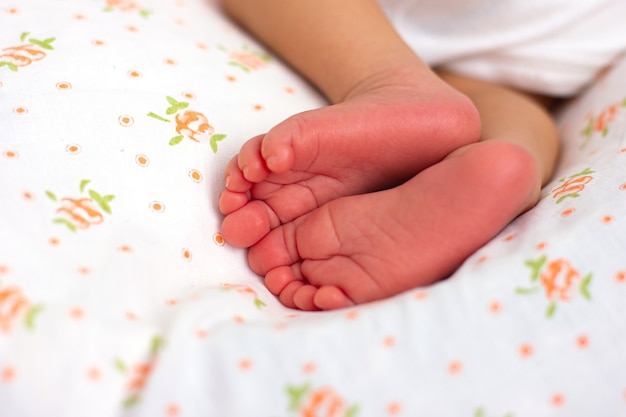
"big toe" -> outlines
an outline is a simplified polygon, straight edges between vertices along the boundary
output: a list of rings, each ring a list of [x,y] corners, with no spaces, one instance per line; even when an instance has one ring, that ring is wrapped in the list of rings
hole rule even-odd
[[[268,233],[259,241],[250,247],[248,254],[248,261],[249,265],[254,272],[262,276],[266,276],[271,271],[277,268],[285,266],[291,266],[300,260],[299,256],[295,250],[289,247],[289,239],[285,236],[286,230],[292,224],[288,224],[275,229]]]
[[[224,238],[227,243],[236,247],[247,248],[252,246],[269,233],[272,228],[272,223],[271,214],[264,203],[259,201],[252,201],[241,208],[229,214],[224,218],[221,231]]]

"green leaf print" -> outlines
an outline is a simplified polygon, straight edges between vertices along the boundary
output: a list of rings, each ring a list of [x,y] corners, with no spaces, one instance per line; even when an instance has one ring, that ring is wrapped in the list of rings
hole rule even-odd
[[[189,103],[185,102],[179,102],[175,99],[173,97],[167,96],[166,98],[168,102],[169,102],[171,106],[166,110],[166,115],[171,115],[176,113],[180,110],[186,109],[189,105]]]
[[[228,63],[230,64],[229,65],[236,67],[237,67],[243,70],[247,73],[250,73],[250,69],[244,65],[238,62],[232,61]]]
[[[75,232],[77,231],[77,228],[69,220],[61,218],[57,218],[53,219],[53,222],[57,224],[62,224],[67,226],[70,231]]]
[[[592,280],[592,273],[590,273],[585,276],[581,282],[580,287],[580,292],[583,297],[589,301],[591,301],[591,295],[588,288]]]
[[[42,41],[30,37],[29,42],[42,48],[48,50],[52,50],[54,49],[50,44],[55,41],[56,38],[49,38]]]
[[[24,42],[26,38],[27,38],[30,33],[31,32],[23,32],[20,37],[20,39],[23,43]]]
[[[128,372],[128,368],[126,364],[119,358],[116,358],[114,362],[114,365],[117,370],[123,373],[124,373]]]
[[[557,199],[556,204],[558,204],[562,202],[564,200],[568,198],[579,198],[580,196],[580,194],[576,193],[572,193],[570,194],[564,195]]]
[[[267,306],[267,304],[260,299],[258,298],[257,297],[254,301],[254,303],[257,309],[261,310],[262,308]]]
[[[539,291],[540,289],[539,287],[527,288],[517,287],[515,290],[516,293],[522,295],[528,295],[533,294]]]
[[[539,278],[541,270],[545,264],[547,260],[547,256],[545,255],[535,261],[531,260],[525,261],[525,265],[531,268],[532,272],[531,279],[532,282],[534,282]]]
[[[480,407],[476,409],[474,413],[474,417],[486,417],[486,413],[483,407]]]
[[[156,114],[152,112],[150,112],[146,115],[148,116],[164,122],[171,122],[171,120],[167,119]]]
[[[34,305],[26,312],[25,319],[24,319],[26,327],[31,330],[34,330],[35,326],[35,319],[39,314],[44,309],[42,305]]]
[[[580,134],[584,137],[588,139],[590,139],[593,133],[593,127],[595,124],[595,120],[593,117],[586,126],[581,130]]]
[[[480,407],[475,410],[474,415],[473,417],[488,417],[488,415],[484,407]],[[510,412],[506,414],[502,417],[514,417],[514,413]]]
[[[89,192],[90,197],[107,213],[110,214],[112,213],[111,209],[108,203],[114,199],[114,195],[110,195],[102,196],[94,190],[90,189]]]
[[[53,192],[49,191],[45,191],[46,196],[52,200],[52,201],[56,202],[58,200],[56,195]]]
[[[138,393],[136,393],[131,395],[124,400],[122,404],[125,409],[131,408],[132,407],[139,403],[140,397]]]
[[[557,303],[555,302],[553,302],[548,305],[548,306],[545,313],[547,318],[551,318],[554,314],[555,313],[557,308]]]
[[[11,71],[16,72],[18,71],[18,69],[17,65],[7,61],[1,61],[0,63],[0,67],[5,66],[7,66]]]
[[[183,134],[172,138],[169,143],[170,146],[173,146],[178,144],[181,143],[184,138]]]
[[[152,12],[148,10],[140,10],[139,15],[140,13],[140,16],[147,19]]]
[[[357,413],[358,415],[359,408],[357,405],[353,405],[348,409],[344,415],[344,417],[356,417]]]
[[[298,411],[302,404],[303,399],[310,390],[311,389],[310,384],[307,383],[300,387],[296,386],[288,385],[286,389],[289,399],[289,403],[288,410],[293,411]]]
[[[210,141],[210,146],[214,153],[217,153],[218,148],[217,146],[217,142],[221,141],[228,135],[222,134],[215,134],[211,136]]]
[[[271,60],[271,55],[270,55],[267,53],[255,51],[251,53],[256,56],[260,59],[265,62],[270,62]]]
[[[585,168],[585,169],[568,177],[564,177],[558,180],[561,182],[565,182],[567,179],[571,179],[576,178],[582,176],[590,175],[595,173],[597,172],[590,168]]]
[[[80,184],[79,188],[81,193],[83,193],[84,192],[86,187],[91,181],[85,179],[80,182]]]
[[[164,345],[164,343],[163,339],[159,336],[154,336],[151,342],[151,348],[150,352],[152,356],[156,356]]]

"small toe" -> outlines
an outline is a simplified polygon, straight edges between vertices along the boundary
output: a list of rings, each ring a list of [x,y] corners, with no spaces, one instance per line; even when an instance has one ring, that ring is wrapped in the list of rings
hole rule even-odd
[[[284,288],[278,296],[279,301],[286,307],[295,309],[298,308],[294,301],[295,294],[301,287],[306,284],[302,281],[292,281]]]
[[[290,238],[289,234],[286,230],[290,224],[287,224],[272,230],[248,250],[248,262],[251,269],[259,275],[265,276],[273,269],[283,266],[290,266],[298,262],[300,258],[295,248],[293,238]],[[287,247],[289,242],[291,242],[291,246]],[[271,223],[267,226],[271,227]]]
[[[323,286],[318,289],[313,299],[313,302],[318,309],[325,310],[333,310],[345,308],[353,306],[354,304],[346,295],[342,290],[335,286]]]
[[[239,168],[238,163],[238,155],[237,155],[231,159],[226,168],[224,174],[225,188],[233,192],[245,192],[249,191],[253,184],[244,178],[243,173]]]
[[[262,141],[261,148],[261,154],[270,170],[275,173],[283,173],[293,168],[295,161],[295,156],[291,144],[294,131],[300,132],[300,125],[293,117],[284,121],[270,130]]]
[[[320,309],[315,305],[314,301],[318,288],[308,284],[304,284],[297,289],[294,293],[293,298],[294,303],[299,310],[308,311],[316,311]]]
[[[221,213],[227,215],[241,208],[246,205],[249,201],[249,197],[246,193],[234,192],[224,189],[221,194],[219,200],[219,208]]]
[[[276,296],[291,282],[297,280],[301,281],[302,277],[299,273],[299,264],[289,266],[287,265],[278,267],[271,270],[265,275],[264,282],[269,291]]]
[[[271,173],[269,170],[261,153],[261,142],[263,137],[262,135],[251,139],[243,145],[238,156],[237,164],[243,175],[246,180],[253,183],[257,183],[263,181]]]

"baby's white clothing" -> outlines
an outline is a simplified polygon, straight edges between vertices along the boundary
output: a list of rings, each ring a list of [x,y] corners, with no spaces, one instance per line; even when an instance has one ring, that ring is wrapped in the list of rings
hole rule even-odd
[[[378,0],[401,36],[427,64],[465,75],[505,84],[528,91],[557,96],[570,96],[576,94],[594,79],[598,72],[609,65],[626,50],[626,0]]]

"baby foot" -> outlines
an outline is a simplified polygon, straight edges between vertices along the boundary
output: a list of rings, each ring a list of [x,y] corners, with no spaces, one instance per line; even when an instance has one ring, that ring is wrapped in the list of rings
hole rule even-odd
[[[449,275],[469,256],[493,237],[521,212],[538,200],[540,187],[540,176],[536,161],[524,147],[503,141],[488,141],[469,145],[442,161],[424,170],[403,185],[379,192],[336,199],[306,215],[273,230],[249,250],[249,264],[256,273],[265,277],[266,286],[287,307],[309,310],[328,310],[385,298],[415,287],[432,283]]]
[[[384,189],[402,183],[426,167],[439,161],[456,148],[478,140],[480,133],[479,117],[473,105],[468,99],[429,72],[425,74],[399,74],[395,77],[385,77],[383,82],[370,82],[342,103],[295,115],[271,129],[267,134],[255,137],[244,144],[238,155],[231,160],[225,172],[226,187],[220,198],[220,210],[226,215],[222,228],[223,237],[232,246],[251,247],[273,228],[291,221],[336,198]]]

